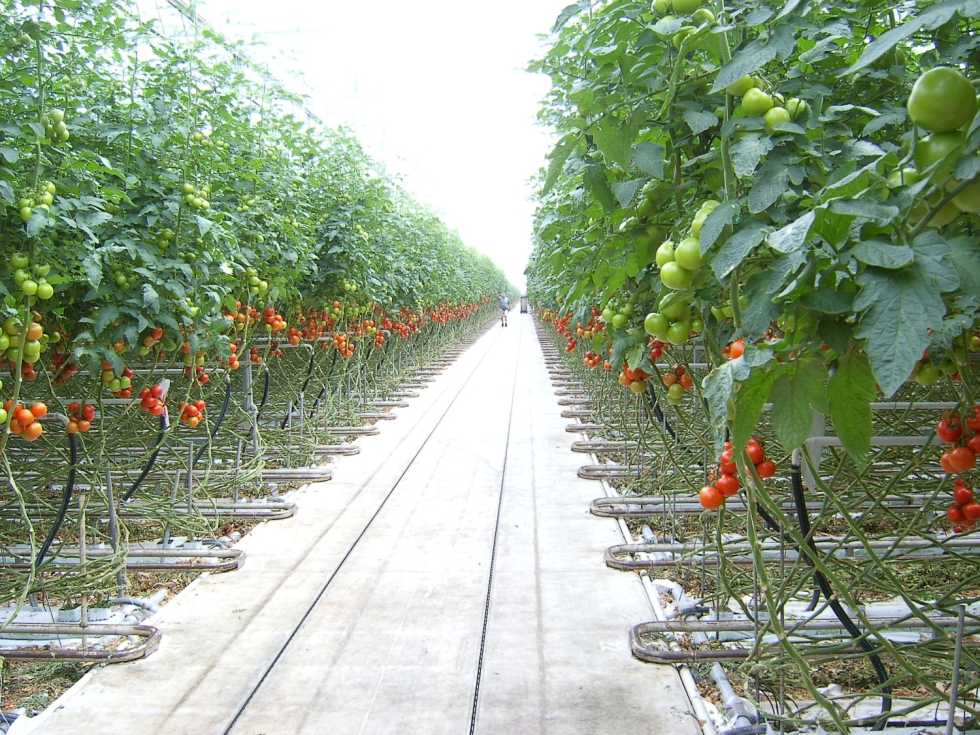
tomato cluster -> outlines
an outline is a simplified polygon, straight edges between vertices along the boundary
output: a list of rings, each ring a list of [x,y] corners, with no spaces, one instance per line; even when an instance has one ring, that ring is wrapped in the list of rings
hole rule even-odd
[[[102,362],[102,367],[101,380],[104,386],[110,390],[116,398],[130,398],[132,391],[132,378],[134,373],[131,368],[125,367],[117,377],[112,365],[109,361],[104,359]]]
[[[628,363],[623,363],[619,379],[620,384],[638,394],[645,392],[647,388],[647,380],[650,376],[649,373],[639,368],[629,368]]]
[[[354,354],[356,343],[348,338],[348,334],[342,332],[333,335],[333,345],[338,351],[341,357],[348,358]]]
[[[202,398],[197,400],[188,402],[186,404],[182,401],[178,403],[178,410],[180,410],[180,416],[179,420],[192,428],[196,427],[200,422],[206,407],[206,403]]]
[[[976,458],[980,450],[980,405],[974,405],[963,420],[958,413],[947,413],[939,422],[936,429],[937,436],[941,441],[956,445],[942,452],[940,460],[941,467],[949,474],[960,474],[968,471],[976,465]]]
[[[238,347],[237,343],[231,342],[228,346],[230,354],[228,361],[229,370],[233,371],[239,369],[240,365],[237,354]]]
[[[139,395],[141,400],[140,405],[141,409],[146,411],[152,415],[159,415],[164,412],[165,392],[161,385],[157,384],[152,386],[146,386],[142,388]]]
[[[953,531],[959,533],[973,526],[980,518],[980,503],[975,502],[972,486],[961,477],[957,477],[954,482],[953,498],[955,502],[946,508],[947,519],[954,524]]]
[[[583,362],[586,366],[590,367],[594,367],[600,363],[601,359],[599,354],[592,350],[586,352]]]
[[[682,402],[685,391],[689,390],[693,385],[693,381],[691,377],[687,372],[685,367],[679,364],[675,364],[670,371],[665,372],[662,377],[662,381],[667,390],[667,400],[670,405],[678,405]]]
[[[89,431],[91,427],[91,423],[95,416],[95,405],[86,403],[81,405],[77,402],[71,402],[68,407],[68,421],[66,429],[69,433],[85,433]]]
[[[737,493],[740,487],[731,442],[725,441],[717,470],[717,480],[703,487],[699,493],[699,501],[706,510],[714,510],[721,506],[727,497],[731,497]],[[745,450],[749,459],[754,465],[756,473],[763,479],[771,477],[776,473],[776,464],[771,460],[766,458],[762,444],[757,438],[748,439]]]
[[[38,438],[43,432],[43,427],[38,420],[47,414],[47,406],[42,402],[35,402],[28,408],[18,404],[11,409],[11,400],[7,399],[0,413],[0,423],[5,423],[10,418],[10,433],[21,436],[25,441],[32,442]]]

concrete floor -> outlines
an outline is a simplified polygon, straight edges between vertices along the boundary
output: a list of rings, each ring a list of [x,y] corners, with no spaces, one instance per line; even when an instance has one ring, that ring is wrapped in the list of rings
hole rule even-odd
[[[598,484],[575,477],[584,457],[568,451],[576,436],[566,432],[530,318],[513,312],[507,329],[495,326],[391,421],[382,423],[380,436],[361,439],[362,453],[336,462],[333,481],[305,488],[294,497],[301,510],[293,519],[263,524],[238,544],[249,554],[245,567],[233,573],[201,577],[150,621],[165,634],[159,651],[143,661],[106,667],[89,675],[33,723],[35,733],[217,734],[354,733],[671,733],[697,735],[700,731],[675,670],[638,663],[629,655],[628,629],[653,617],[637,576],[607,570],[602,551],[623,540],[617,523],[589,515],[589,502],[602,493]]]

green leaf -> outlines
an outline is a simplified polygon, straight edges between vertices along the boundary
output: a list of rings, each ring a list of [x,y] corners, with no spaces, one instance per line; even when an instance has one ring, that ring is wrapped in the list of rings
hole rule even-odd
[[[782,253],[788,253],[798,250],[807,240],[810,228],[813,223],[815,216],[815,210],[811,210],[797,220],[770,234],[767,239],[769,245],[775,250]]]
[[[29,219],[26,224],[26,233],[27,237],[31,238],[35,237],[44,229],[47,224],[48,219],[46,215],[36,211]]]
[[[721,68],[709,93],[713,94],[721,91],[744,75],[751,74],[780,55],[784,56],[793,50],[795,43],[792,27],[784,25],[773,28],[768,38],[759,37],[734,54],[729,62]]]
[[[742,317],[740,327],[740,335],[744,337],[747,342],[755,341],[764,334],[778,314],[778,307],[773,303],[767,290],[770,275],[764,272],[753,274],[746,282],[742,290],[748,299],[748,304],[742,311]]]
[[[918,15],[911,18],[900,25],[890,29],[868,44],[861,56],[852,66],[837,75],[842,77],[855,73],[872,63],[898,43],[912,36],[925,26],[930,27],[936,27],[948,21],[957,13],[960,3],[952,2],[939,2]]]
[[[872,412],[870,404],[876,397],[875,377],[867,356],[860,352],[850,352],[841,357],[836,372],[830,379],[827,386],[828,412],[835,431],[847,453],[859,468],[864,468],[868,464],[872,431]]]
[[[633,163],[651,176],[659,180],[663,180],[664,176],[664,163],[666,151],[665,146],[657,143],[642,142],[634,146],[632,153],[633,159]]]
[[[915,254],[915,261],[941,292],[949,292],[958,288],[960,284],[959,276],[954,264],[949,261],[949,246],[939,233],[935,231],[926,231],[918,236],[912,244],[912,248]]]
[[[143,303],[144,301],[145,306],[155,313],[159,313],[160,305],[160,299],[158,294],[151,284],[145,282],[142,287]]]
[[[544,194],[551,190],[561,174],[565,163],[576,146],[577,134],[568,134],[560,140],[556,146],[548,156],[550,160],[547,175],[541,193]]]
[[[827,378],[827,371],[817,359],[808,359],[796,362],[794,371],[783,375],[773,385],[771,395],[772,406],[770,417],[776,434],[783,449],[789,452],[795,449],[802,447],[809,435],[813,419],[811,407],[824,404],[825,382]]]
[[[869,240],[859,243],[850,251],[856,259],[864,264],[889,269],[898,269],[906,266],[914,260],[914,253],[910,247],[903,245],[897,245],[886,241]]]
[[[643,180],[637,179],[634,180],[611,183],[611,188],[617,199],[619,201],[620,207],[624,209],[628,207],[632,201]]]
[[[716,450],[716,455],[720,455],[725,436],[725,431],[727,423],[728,403],[732,395],[735,383],[731,360],[712,370],[706,381],[704,394],[707,404],[709,419],[709,423]]]
[[[752,220],[736,232],[726,241],[712,261],[711,265],[716,277],[720,280],[724,278],[736,268],[752,250],[762,242],[766,233],[766,227],[761,221]]]
[[[16,149],[5,146],[0,146],[0,155],[9,163],[15,163],[19,160],[19,156]]]
[[[827,286],[806,294],[800,298],[800,303],[809,308],[820,312],[833,314],[842,313],[847,313],[851,311],[856,293],[840,291],[833,286]]]
[[[789,176],[788,169],[782,161],[770,161],[760,170],[758,178],[750,190],[748,199],[749,211],[754,214],[765,211],[777,201],[789,189]]]
[[[829,206],[830,210],[836,213],[855,216],[871,220],[882,226],[890,224],[899,214],[899,209],[893,206],[880,204],[872,201],[856,199],[839,199],[831,202]]]
[[[116,306],[109,304],[101,307],[96,313],[93,325],[94,332],[97,336],[103,332],[107,326],[108,326],[119,317],[119,311]]]
[[[771,371],[754,370],[748,379],[741,384],[734,398],[734,418],[731,425],[732,434],[731,439],[733,446],[742,447],[755,432],[760,417],[765,403],[768,399],[773,385],[783,368]]]
[[[594,139],[597,146],[605,158],[607,162],[619,164],[625,168],[629,165],[629,157],[631,150],[632,139],[626,132],[617,116],[607,115],[600,119],[594,126]]]
[[[855,278],[862,288],[854,303],[854,311],[863,312],[855,337],[868,340],[865,349],[885,397],[891,397],[906,380],[928,343],[928,330],[940,326],[945,312],[945,306],[938,290],[920,264],[914,263],[901,270],[891,270],[869,267]]]
[[[731,225],[736,215],[741,211],[737,202],[728,200],[720,203],[706,218],[699,233],[699,247],[702,257],[717,240],[726,226]]]
[[[617,208],[614,196],[604,176],[597,173],[594,167],[590,167],[584,175],[584,184],[585,188],[602,207],[607,212],[613,211]]]
[[[827,208],[818,208],[812,228],[813,232],[821,237],[836,248],[840,248],[848,239],[851,224],[855,218],[851,215],[832,214]]]
[[[740,140],[731,146],[731,150],[734,172],[740,178],[751,175],[755,171],[763,156],[772,150],[774,144],[769,136],[763,136],[756,133],[748,133]]]
[[[949,249],[949,260],[957,271],[962,289],[966,292],[980,297],[980,247],[974,237],[960,236],[947,241]]]
[[[703,132],[718,124],[719,120],[712,112],[692,110],[688,110],[684,112],[682,117],[689,127],[694,135],[698,135]]]

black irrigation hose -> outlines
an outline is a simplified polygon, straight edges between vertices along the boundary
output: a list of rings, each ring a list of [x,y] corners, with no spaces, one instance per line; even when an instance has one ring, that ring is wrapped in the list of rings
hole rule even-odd
[[[306,391],[312,376],[314,366],[315,352],[311,350],[310,359],[305,379],[298,395],[302,395]],[[280,427],[283,431],[287,428],[292,410],[292,405],[290,405],[284,417]]]
[[[230,402],[231,392],[231,379],[226,375],[225,380],[226,389],[221,409],[208,437],[208,441],[203,443],[194,459],[195,464],[199,461],[219,430],[227,413]]]
[[[153,452],[140,474],[127,492],[121,498],[121,502],[127,502],[141,485],[155,464],[162,448],[168,425],[167,417],[161,413],[160,420],[160,429]]]
[[[271,386],[271,380],[270,373],[267,366],[263,374],[264,378],[264,385],[262,398],[256,410],[256,418],[261,413],[268,399]]]
[[[668,433],[674,441],[678,440],[677,434],[667,420],[665,415],[660,407],[655,391],[652,384],[648,384],[647,399],[649,406],[655,420],[663,425]]]
[[[75,484],[78,456],[78,444],[76,434],[68,433],[70,449],[70,467],[67,481],[59,511],[48,533],[37,554],[35,562],[35,569],[39,567],[43,561],[63,523],[67,514]]]
[[[882,692],[881,718],[877,719],[871,730],[883,730],[887,722],[887,713],[891,711],[892,706],[891,689],[887,682],[888,676],[879,656],[873,652],[873,648],[834,596],[834,592],[825,576],[820,570],[815,568],[814,560],[818,553],[815,543],[811,535],[811,526],[804,496],[801,467],[798,463],[794,462],[791,468],[791,481],[795,505],[801,531],[810,553],[805,557],[814,569],[814,579],[818,587],[817,591],[825,596],[831,609],[840,622],[861,648],[869,654],[869,659],[881,684]]]

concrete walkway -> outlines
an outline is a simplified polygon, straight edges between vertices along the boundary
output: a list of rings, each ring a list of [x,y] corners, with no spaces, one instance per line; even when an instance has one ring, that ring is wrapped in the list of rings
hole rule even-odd
[[[295,518],[262,525],[239,543],[249,556],[241,571],[200,578],[150,621],[164,632],[160,650],[144,661],[106,667],[90,674],[34,723],[36,733],[165,733],[169,734],[404,733],[670,733],[696,735],[700,732],[675,670],[642,664],[631,658],[626,634],[632,624],[653,618],[637,577],[605,569],[603,550],[623,540],[616,522],[590,516],[588,503],[601,493],[599,485],[575,477],[584,457],[568,451],[575,436],[566,432],[530,318],[512,313],[508,329],[495,326],[392,421],[381,424],[382,435],[361,440],[362,454],[337,461],[332,482],[308,487],[294,497],[301,510]]]

